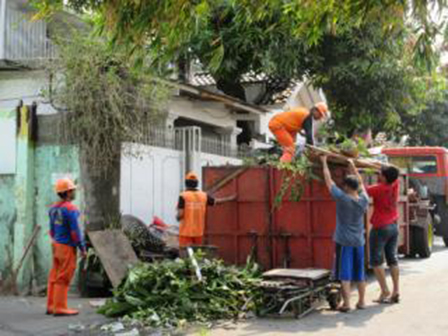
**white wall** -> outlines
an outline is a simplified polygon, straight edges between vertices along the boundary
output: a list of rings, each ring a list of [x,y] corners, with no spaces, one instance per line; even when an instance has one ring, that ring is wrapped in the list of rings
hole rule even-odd
[[[16,170],[16,125],[15,110],[4,110],[0,108],[0,174],[15,174]]]
[[[122,160],[121,183],[121,210],[123,214],[131,214],[136,216],[146,223],[150,222],[154,216],[158,216],[170,224],[176,223],[175,216],[175,209],[181,186],[181,153],[178,151],[162,148],[146,146],[132,146],[140,152],[141,158],[129,157],[124,156]]]
[[[172,101],[170,102],[169,111],[173,116],[183,117],[211,125],[216,125],[217,127],[228,128],[236,127],[236,119],[225,106],[225,104],[219,102],[195,100],[189,100],[184,97],[173,97]]]
[[[48,79],[44,71],[28,71],[25,70],[21,71],[0,71],[0,109],[15,109],[18,105],[21,99],[25,105],[30,105],[34,102],[38,103],[38,114],[48,114],[55,113],[55,110],[48,104],[44,103],[42,96],[43,90],[48,90]]]
[[[134,146],[140,154],[141,158],[127,157],[123,157],[122,161],[121,184],[121,210],[123,214],[131,214],[148,223],[152,220],[153,216],[157,216],[161,218],[168,224],[178,224],[175,218],[176,212],[176,207],[179,195],[183,188],[184,178],[182,174],[183,157],[182,152],[163,148],[147,146]],[[241,160],[223,157],[211,154],[201,153],[198,162],[201,162],[202,166],[211,165],[241,164]],[[201,169],[198,168],[197,174],[201,177]]]

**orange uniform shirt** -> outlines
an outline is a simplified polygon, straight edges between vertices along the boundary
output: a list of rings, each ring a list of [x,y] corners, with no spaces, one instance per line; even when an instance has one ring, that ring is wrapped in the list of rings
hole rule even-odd
[[[310,114],[309,110],[305,108],[300,107],[284,112],[275,115],[271,120],[268,127],[272,130],[278,128],[285,128],[289,132],[294,134],[298,132],[302,129],[304,121]]]
[[[204,235],[205,221],[207,206],[209,199],[208,195],[204,192],[196,190],[198,191],[186,191],[181,194],[181,196],[184,201],[183,210],[184,210],[184,214],[183,218],[180,223],[179,230],[179,236],[190,237],[198,237]]]

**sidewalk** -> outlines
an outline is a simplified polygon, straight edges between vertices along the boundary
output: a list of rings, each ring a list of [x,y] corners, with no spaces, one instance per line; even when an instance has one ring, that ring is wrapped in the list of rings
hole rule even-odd
[[[91,307],[88,302],[96,299],[73,298],[69,298],[69,306],[80,310],[80,315],[69,317],[56,317],[45,315],[46,309],[46,298],[40,297],[0,297],[0,336],[21,335],[25,336],[84,335],[100,335],[95,331],[91,331],[108,322],[108,319],[96,313],[96,309]],[[74,327],[78,324],[78,328]]]

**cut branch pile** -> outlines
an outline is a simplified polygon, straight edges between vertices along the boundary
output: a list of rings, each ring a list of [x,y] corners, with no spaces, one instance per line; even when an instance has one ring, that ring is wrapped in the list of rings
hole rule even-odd
[[[225,319],[235,319],[248,312],[254,311],[261,295],[257,286],[260,281],[260,274],[257,265],[249,262],[243,269],[232,266],[225,266],[222,261],[205,259],[197,255],[201,269],[203,280],[199,281],[190,260],[181,260],[141,264],[132,269],[124,283],[114,292],[114,298],[110,300],[101,308],[99,312],[109,317],[120,317],[124,316],[139,320],[145,324],[156,327],[175,327],[187,322],[207,322]]]

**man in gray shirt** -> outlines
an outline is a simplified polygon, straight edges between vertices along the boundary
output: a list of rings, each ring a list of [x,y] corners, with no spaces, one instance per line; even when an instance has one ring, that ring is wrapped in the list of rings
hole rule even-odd
[[[339,309],[342,313],[350,311],[350,287],[352,281],[357,283],[359,298],[356,307],[359,309],[365,309],[365,289],[364,248],[365,242],[364,215],[367,209],[369,203],[367,194],[363,184],[362,179],[357,170],[353,161],[349,160],[350,169],[352,174],[345,177],[342,189],[336,186],[332,179],[328,165],[326,156],[322,156],[323,171],[326,185],[336,203],[336,229],[333,238],[336,245],[336,254],[334,271],[336,279],[341,281],[342,289],[343,302]]]

